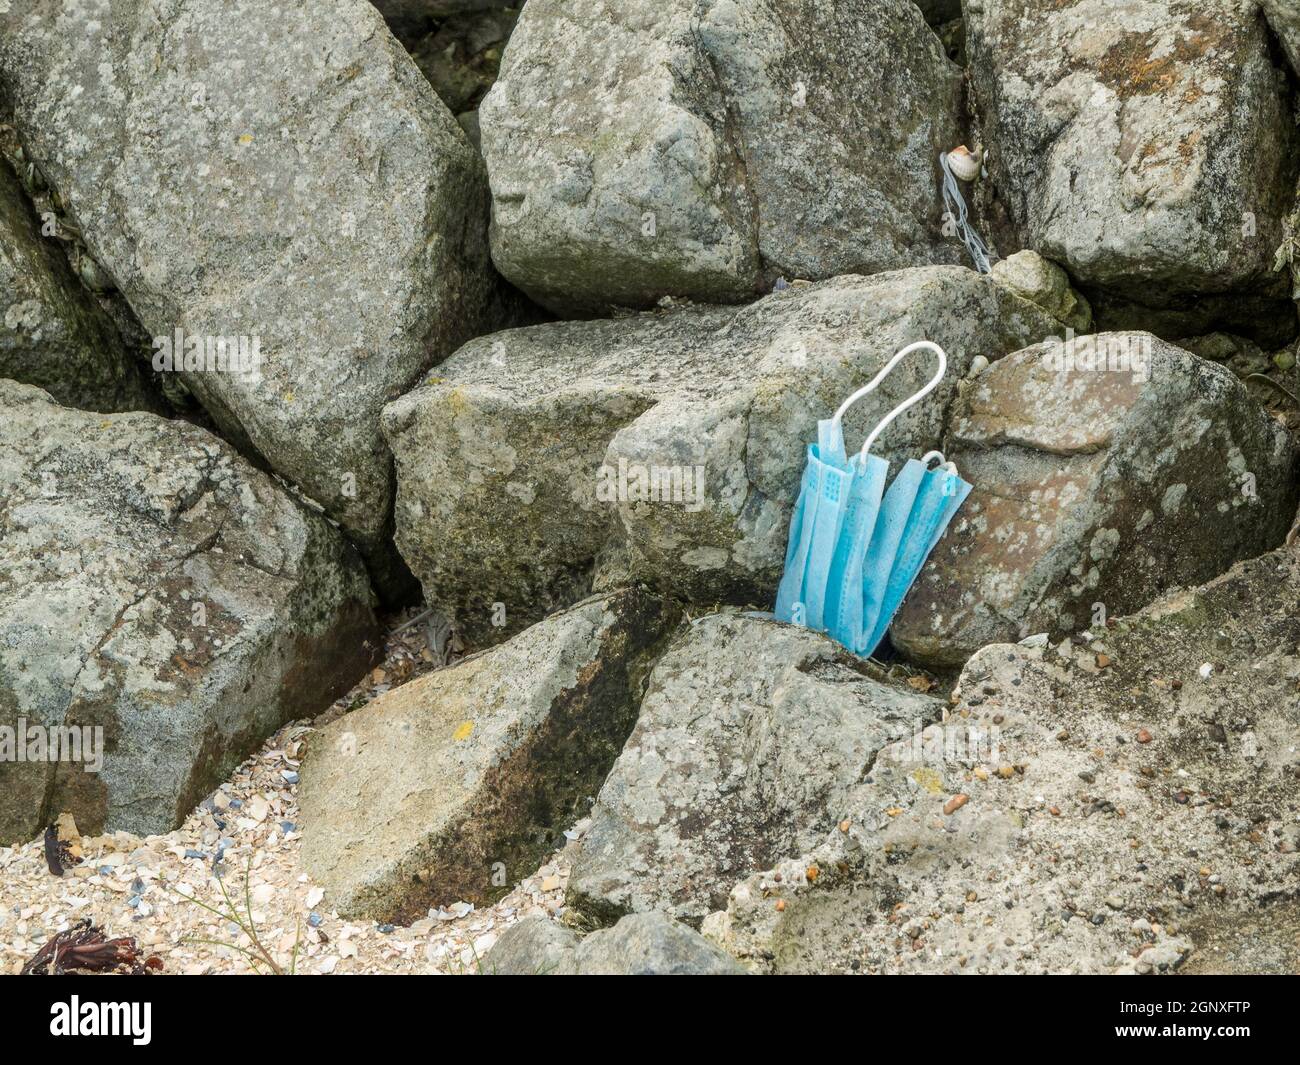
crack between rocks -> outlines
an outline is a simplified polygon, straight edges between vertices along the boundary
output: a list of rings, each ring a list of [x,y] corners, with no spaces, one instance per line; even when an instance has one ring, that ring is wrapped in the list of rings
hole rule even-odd
[[[762,204],[755,184],[750,177],[751,172],[750,153],[732,104],[729,99],[717,60],[706,43],[700,29],[700,16],[697,12],[692,18],[690,33],[699,53],[707,64],[713,79],[713,85],[723,112],[723,129],[730,152],[742,172],[741,177],[750,204],[749,219],[752,229],[752,249],[757,275],[754,286],[756,290],[762,285],[766,265],[761,249]]]

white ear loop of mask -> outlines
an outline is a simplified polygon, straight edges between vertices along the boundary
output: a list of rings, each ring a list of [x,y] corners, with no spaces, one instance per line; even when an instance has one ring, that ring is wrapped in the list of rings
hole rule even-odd
[[[951,170],[947,153],[940,153],[940,161],[944,176],[942,193],[946,210],[953,218],[957,234],[966,248],[978,272],[982,274],[988,274],[991,268],[988,248],[982,239],[968,222],[966,204],[957,181]]]
[[[864,462],[871,447],[879,435],[892,421],[926,396],[936,387],[946,373],[946,354],[943,349],[933,342],[921,340],[910,344],[898,351],[869,383],[855,392],[844,401],[832,417],[832,422],[838,433],[844,415],[853,404],[873,391],[904,357],[915,350],[922,349],[933,351],[938,357],[938,370],[934,377],[918,391],[887,414],[867,437],[858,456],[860,462]]]
[[[947,461],[945,455],[940,451],[934,450],[925,454],[920,461],[928,470],[931,460],[937,460],[938,464],[934,469],[944,469],[954,476],[959,476],[957,468],[954,462]]]

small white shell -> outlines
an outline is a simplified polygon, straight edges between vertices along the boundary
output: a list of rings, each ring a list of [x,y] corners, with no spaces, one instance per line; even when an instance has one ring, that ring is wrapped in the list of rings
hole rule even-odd
[[[948,162],[953,174],[959,179],[966,182],[974,181],[980,172],[981,166],[980,152],[973,153],[964,145],[959,145],[948,153]]]

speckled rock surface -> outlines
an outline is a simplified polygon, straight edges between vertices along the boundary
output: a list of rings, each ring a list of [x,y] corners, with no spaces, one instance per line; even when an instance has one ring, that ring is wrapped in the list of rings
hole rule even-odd
[[[71,811],[85,830],[168,831],[270,733],[287,720],[322,710],[366,670],[376,626],[364,571],[354,551],[323,519],[296,504],[267,476],[252,469],[226,445],[195,426],[142,413],[103,415],[61,408],[39,389],[0,380],[0,725],[103,727],[102,767],[94,774],[75,762],[0,762],[0,841],[28,840],[61,811]]]
[[[1295,332],[1295,313],[1271,259],[1296,187],[1297,141],[1286,84],[1272,60],[1264,23],[1254,6],[1227,0],[967,0],[964,4],[972,81],[998,195],[1020,244],[1064,265],[1088,295],[1109,294],[1092,306],[1104,328],[1144,328],[1173,336],[1207,332],[1215,326],[1206,320],[1181,330],[1175,313],[1158,326],[1144,308],[1171,308],[1197,318],[1217,299],[1212,317],[1241,318],[1254,330]]]
[[[484,901],[504,894],[556,845],[560,832],[583,814],[634,724],[649,666],[676,619],[676,611],[643,591],[630,590],[591,599],[536,625],[505,644],[408,683],[314,735],[303,765],[300,794],[305,868],[325,887],[340,914],[409,923],[435,904]]]
[[[472,341],[436,370],[434,378],[386,408],[382,423],[398,467],[397,543],[430,600],[455,611],[460,629],[474,639],[497,638],[586,593],[597,570],[600,583],[630,576],[699,602],[771,603],[783,565],[790,514],[815,426],[907,343],[923,336],[944,345],[950,356],[948,376],[932,396],[892,423],[880,439],[879,453],[894,461],[937,447],[945,407],[977,353],[991,359],[1060,331],[1059,321],[994,281],[961,267],[931,267],[796,286],[743,308],[695,307],[612,320],[552,324],[504,332]],[[845,417],[846,438],[855,448],[879,418],[933,375],[932,359],[924,356],[906,362]],[[505,611],[507,627],[493,630],[494,611]],[[650,482],[656,468],[663,474],[656,492]]]
[[[101,411],[161,410],[160,401],[125,348],[112,323],[73,274],[56,240],[42,236],[40,219],[35,216],[15,175],[0,161],[0,376],[46,389],[62,404]]]
[[[589,925],[611,924],[626,912],[660,910],[695,925],[722,905],[736,880],[811,849],[834,824],[848,794],[869,770],[879,750],[940,717],[941,701],[871,677],[871,667],[823,635],[772,621],[733,615],[712,615],[695,621],[654,668],[638,722],[598,796],[591,823],[568,884],[569,919]]]
[[[91,251],[152,335],[260,337],[261,373],[185,372],[184,380],[230,439],[245,440],[275,469],[324,506],[367,555],[381,584],[387,583],[392,472],[378,425],[378,410],[433,362],[487,325],[495,283],[486,248],[487,188],[480,157],[369,3],[358,0],[319,0],[276,9],[254,0],[74,0],[11,0],[0,15],[0,86],[10,97],[27,150],[66,202]]]
[[[661,0],[529,0],[504,55],[499,79],[480,107],[480,121],[493,198],[492,255],[500,272],[539,302],[563,312],[602,312],[613,306],[649,307],[666,294],[719,303],[739,301],[768,290],[777,276],[812,279],[960,260],[960,246],[941,236],[938,155],[961,139],[956,118],[960,76],[911,0]]]
[[[1166,588],[1208,580],[1241,559],[1260,554],[1282,542],[1296,510],[1296,446],[1282,426],[1264,411],[1229,370],[1146,334],[1103,333],[1062,344],[1039,345],[1003,359],[981,376],[953,411],[948,453],[975,488],[936,549],[890,629],[894,643],[916,661],[956,666],[980,646],[1046,632],[1057,636],[1141,607]]]
[[[614,926],[583,938],[540,915],[517,923],[505,932],[484,961],[483,972],[493,975],[745,975],[745,970],[729,955],[688,927],[660,913],[627,915]]]
[[[1165,972],[1186,964],[1206,972],[1233,931],[1261,923],[1282,931],[1296,920],[1288,901],[1300,887],[1300,766],[1295,743],[1300,675],[1300,546],[1244,562],[1204,587],[1171,595],[1091,639],[1038,649],[1002,645],[986,647],[967,664],[949,718],[916,740],[883,750],[867,780],[845,806],[844,821],[818,849],[737,884],[726,909],[706,919],[704,931],[759,970],[976,973]]]

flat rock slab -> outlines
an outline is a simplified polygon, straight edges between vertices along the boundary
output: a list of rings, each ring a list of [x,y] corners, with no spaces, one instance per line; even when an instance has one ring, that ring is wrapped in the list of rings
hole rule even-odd
[[[729,303],[769,290],[776,277],[815,279],[961,260],[962,248],[942,235],[939,154],[958,142],[959,73],[911,0],[702,0],[529,0],[504,55],[499,79],[480,107],[480,124],[493,197],[492,254],[501,273],[537,300],[563,313],[608,311],[612,306],[649,307],[666,295]]]
[[[361,548],[386,583],[392,484],[391,462],[378,429],[379,408],[464,339],[501,323],[488,315],[496,285],[487,250],[487,186],[481,158],[372,7],[363,0],[320,0],[288,17],[260,2],[141,0],[13,0],[0,15],[0,85],[11,99],[25,149],[66,203],[90,250],[127,299],[151,337],[245,337],[261,343],[258,373],[185,370],[181,377],[229,438],[250,449],[321,504]]]
[[[895,645],[917,661],[957,666],[980,646],[1042,633],[1058,636],[1134,611],[1170,587],[1200,583],[1225,571],[1237,560],[1263,553],[1281,542],[1297,510],[1296,449],[1285,429],[1265,412],[1229,370],[1144,333],[1103,333],[1034,347],[994,363],[954,408],[948,453],[975,488],[937,548],[890,629]]]
[[[1266,28],[1255,7],[1230,0],[976,0],[965,5],[971,76],[997,190],[1019,242],[1064,265],[1090,296],[1096,290],[1138,307],[1130,311],[1093,302],[1105,328],[1156,328],[1143,308],[1176,308],[1196,320],[1217,296],[1214,313],[1245,328],[1267,330],[1261,319],[1281,319],[1293,337],[1296,317],[1272,262],[1295,191],[1297,139],[1285,82],[1273,60]],[[1201,321],[1173,336],[1206,332],[1213,327]]]
[[[142,413],[105,415],[65,409],[36,388],[0,380],[0,739],[14,740],[20,722],[44,732],[48,754],[51,729],[102,730],[101,763],[93,770],[84,745],[82,762],[0,760],[0,842],[28,840],[63,811],[71,811],[83,832],[126,830],[142,835],[170,831],[272,731],[290,719],[319,713],[363,675],[379,645],[369,586],[359,557],[324,519],[292,500],[270,477],[253,469],[227,445],[194,425]]]
[[[60,404],[99,411],[162,410],[161,402],[126,349],[114,325],[73,272],[56,238],[43,236],[40,223],[13,172],[0,161],[0,376],[46,389]]]
[[[592,926],[611,924],[626,912],[660,910],[694,925],[722,905],[737,879],[809,850],[843,816],[846,795],[868,773],[878,751],[938,718],[942,704],[936,699],[869,677],[870,666],[821,634],[771,621],[735,615],[714,615],[695,621],[655,667],[638,722],[601,791],[569,883],[567,900],[572,918]]]
[[[491,975],[745,975],[745,971],[734,959],[692,929],[658,912],[628,915],[611,928],[580,938],[576,933],[542,916],[527,918],[510,927],[483,960],[482,972]]]
[[[676,621],[676,611],[650,595],[632,589],[590,600],[549,618],[502,645],[399,687],[313,736],[303,767],[300,793],[304,867],[325,890],[331,906],[345,916],[411,923],[434,905],[492,900],[533,870],[586,809],[635,722],[645,678],[656,651]]]
[[[816,425],[910,341],[928,337],[949,352],[949,373],[936,391],[889,426],[876,450],[895,464],[939,445],[945,408],[976,354],[991,359],[1060,331],[1058,319],[1001,284],[961,267],[929,267],[797,286],[742,308],[692,307],[611,320],[546,324],[482,337],[464,346],[422,385],[386,408],[383,422],[398,468],[397,544],[429,598],[455,612],[459,627],[474,640],[498,638],[601,585],[633,578],[693,601],[772,604],[784,560],[790,516]],[[934,375],[933,356],[921,353],[905,361],[844,419],[848,444],[858,447],[872,425]]]
[[[1260,958],[1278,950],[1265,939],[1250,945],[1232,935],[1262,922],[1276,930],[1295,925],[1293,899],[1300,888],[1300,762],[1295,743],[1300,652],[1300,546],[1249,559],[1206,586],[1172,594],[1093,639],[1037,649],[1002,645],[986,647],[966,664],[948,720],[884,751],[851,803],[849,832],[833,831],[819,849],[738,883],[725,910],[706,919],[704,931],[742,959],[777,972],[1068,973],[1153,972],[1213,968],[1217,959],[1202,952],[1231,940]]]

